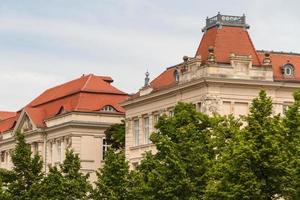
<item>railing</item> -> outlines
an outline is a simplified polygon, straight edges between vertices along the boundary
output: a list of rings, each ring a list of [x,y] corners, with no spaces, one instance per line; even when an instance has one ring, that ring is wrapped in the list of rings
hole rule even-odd
[[[245,15],[241,16],[223,15],[222,16],[219,12],[216,16],[209,18],[206,19],[206,29],[212,27],[216,25],[226,25],[239,26],[246,27],[246,19]]]

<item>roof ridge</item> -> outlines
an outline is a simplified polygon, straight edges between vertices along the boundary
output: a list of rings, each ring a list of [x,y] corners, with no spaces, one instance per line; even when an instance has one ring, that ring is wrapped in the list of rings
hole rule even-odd
[[[85,91],[84,90],[87,86],[87,85],[91,79],[91,77],[94,75],[90,74],[89,73],[88,78],[85,83],[81,89],[81,91]]]
[[[247,36],[249,40],[251,45],[254,50],[256,58],[259,64],[261,65],[261,62],[258,56],[257,51],[255,47],[253,42],[252,41],[250,36],[247,30],[244,31],[247,33]]]
[[[217,46],[217,39],[219,44],[219,39],[221,44],[222,42],[223,41],[219,38],[220,32],[216,26],[217,31],[216,29],[216,33],[215,38],[213,41],[213,46],[215,58],[215,62],[220,62],[218,61],[217,50],[216,52]]]
[[[49,88],[45,90],[42,94],[46,92],[47,91],[57,88],[61,87],[62,86],[66,85],[72,82],[78,81],[79,79],[84,78],[90,75],[84,75],[84,73],[81,77],[68,81],[63,83]]]
[[[269,52],[271,54],[276,54],[291,55],[300,56],[300,53],[292,52],[279,51],[269,50],[256,50],[257,53],[262,53]]]
[[[77,103],[74,109],[75,111],[78,110],[79,105],[80,103],[80,99],[82,98],[80,98],[82,95],[80,92],[78,98]]]

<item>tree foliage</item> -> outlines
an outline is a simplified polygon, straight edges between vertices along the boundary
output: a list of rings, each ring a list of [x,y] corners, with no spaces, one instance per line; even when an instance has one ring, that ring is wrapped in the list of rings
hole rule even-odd
[[[40,195],[39,190],[39,185],[41,182],[43,177],[42,168],[42,162],[40,156],[36,153],[33,157],[30,147],[26,143],[24,134],[17,132],[16,135],[16,145],[15,149],[12,153],[11,158],[14,166],[11,171],[6,170],[2,170],[1,173],[2,183],[6,187],[2,187],[2,189],[5,188],[5,197],[9,197],[9,199],[16,199],[14,200],[23,199],[21,200],[28,199],[38,199]]]
[[[125,147],[125,122],[123,119],[122,123],[118,124],[114,124],[109,127],[105,132],[106,137],[106,141],[108,145],[111,145],[111,147],[117,150],[126,148]]]
[[[163,115],[159,120],[155,132],[151,134],[151,141],[156,147],[156,153],[146,152],[144,156],[136,170],[130,170],[124,154],[125,136],[125,128],[124,123],[111,126],[106,132],[107,142],[112,145],[106,154],[104,167],[97,172],[98,179],[93,190],[88,181],[88,176],[80,172],[80,158],[72,151],[67,151],[65,161],[57,167],[51,167],[49,172],[46,176],[41,172],[42,163],[38,155],[31,156],[30,148],[26,145],[24,135],[17,133],[17,144],[12,156],[14,166],[13,170],[0,170],[0,199],[54,199],[92,199],[127,200],[131,199],[140,200],[163,200],[167,199],[180,200],[194,200],[198,199],[209,200],[213,199],[232,200],[273,200],[281,198],[288,200],[300,200],[300,92],[294,94],[294,103],[288,107],[284,116],[273,114],[272,100],[267,95],[265,91],[261,91],[251,104],[249,114],[236,118],[231,115],[227,116],[214,115],[210,116],[197,112],[193,104],[185,103],[178,103],[174,110],[174,116],[170,117]]]
[[[71,150],[66,150],[66,157],[63,163],[58,166],[51,167],[47,176],[44,180],[41,186],[43,193],[42,199],[65,200],[88,199],[88,194],[91,190],[91,186],[88,180],[89,174],[84,175],[80,170],[80,160],[77,154],[76,154]]]
[[[123,152],[116,152],[112,149],[110,147],[106,153],[105,162],[104,167],[97,172],[98,181],[95,183],[96,187],[92,194],[93,199],[98,200],[106,199],[109,200],[130,199],[128,197],[128,193],[127,189],[129,185],[129,167],[127,161],[125,160],[125,156]]]
[[[258,98],[254,99],[250,108],[250,113],[244,119],[245,126],[241,129],[219,155],[210,171],[210,180],[206,188],[205,199],[246,199],[269,200],[281,197],[288,199],[292,198],[292,194],[295,192],[294,167],[290,165],[289,157],[286,151],[287,128],[284,126],[282,118],[278,115],[272,115],[272,102],[271,98],[267,96],[265,91],[261,91]]]

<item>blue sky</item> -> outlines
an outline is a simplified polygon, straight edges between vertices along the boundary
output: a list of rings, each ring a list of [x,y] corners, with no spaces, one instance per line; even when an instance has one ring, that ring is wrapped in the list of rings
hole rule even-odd
[[[296,0],[285,1],[281,0],[254,0],[250,1],[242,0],[215,1],[187,0],[84,0],[0,0],[0,83],[2,87],[0,94],[0,110],[15,110],[19,109],[46,89],[69,80],[77,78],[84,74],[110,75],[115,81],[114,85],[129,93],[136,92],[143,84],[144,74],[148,69],[152,79],[167,67],[182,61],[183,55],[193,56],[202,36],[201,28],[205,25],[205,18],[213,16],[219,11],[224,14],[239,15],[246,14],[247,22],[250,26],[250,33],[255,46],[259,49],[300,52],[300,32],[299,23],[300,15],[299,11],[300,3]]]

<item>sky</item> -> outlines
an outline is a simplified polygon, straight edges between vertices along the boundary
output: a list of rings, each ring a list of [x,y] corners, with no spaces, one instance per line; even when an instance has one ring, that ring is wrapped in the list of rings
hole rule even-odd
[[[151,80],[168,67],[181,62],[184,55],[194,56],[202,35],[201,29],[205,26],[205,18],[215,16],[218,12],[222,14],[239,15],[245,14],[247,22],[250,26],[249,32],[256,49],[296,52],[300,52],[300,28],[299,24],[300,16],[300,1],[296,0],[218,0],[150,0],[25,0],[0,0],[0,110],[15,111],[20,109],[48,88],[78,78],[83,74],[109,75],[114,79],[113,85],[128,93],[133,93],[139,90],[143,85],[145,73],[148,69]]]

